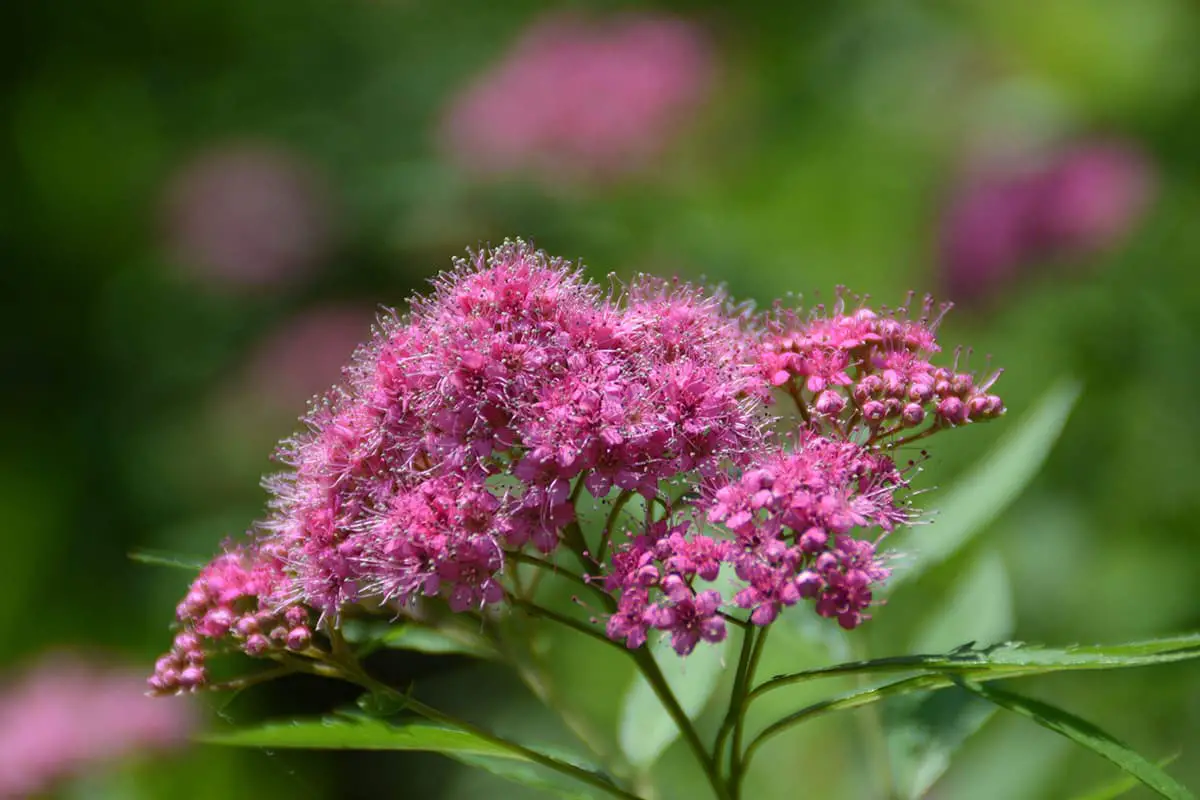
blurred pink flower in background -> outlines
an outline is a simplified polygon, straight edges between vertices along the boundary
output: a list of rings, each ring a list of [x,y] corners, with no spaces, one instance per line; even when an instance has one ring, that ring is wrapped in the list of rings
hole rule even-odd
[[[342,367],[358,345],[369,340],[376,313],[371,307],[348,305],[331,305],[302,310],[268,333],[253,349],[244,364],[239,382],[265,410],[294,412],[298,405],[342,380]]]
[[[194,724],[188,704],[158,702],[145,695],[145,679],[136,671],[98,664],[75,655],[53,654],[30,665],[24,672],[0,686],[0,798],[19,798],[47,790],[54,782],[140,751],[173,749],[183,745]]]
[[[452,158],[470,171],[487,176],[525,171],[551,184],[579,179],[605,180],[646,169],[688,122],[710,91],[713,78],[713,52],[700,27],[683,19],[653,13],[628,13],[597,20],[575,14],[553,13],[534,22],[502,59],[455,97],[446,111],[440,134]]]
[[[1152,166],[1137,145],[1112,140],[1074,142],[1051,152],[1036,162],[1031,158],[977,166],[954,192],[941,222],[940,261],[941,278],[951,300],[967,303],[985,300],[999,287],[1018,278],[1024,268],[1046,261],[1077,262],[1118,247],[1138,225],[1154,193],[1155,180]]]
[[[205,282],[246,289],[294,283],[308,276],[327,253],[331,242],[332,212],[328,190],[311,165],[294,155],[271,144],[229,143],[210,148],[183,165],[170,181],[165,195],[164,224],[165,245],[182,267]]]

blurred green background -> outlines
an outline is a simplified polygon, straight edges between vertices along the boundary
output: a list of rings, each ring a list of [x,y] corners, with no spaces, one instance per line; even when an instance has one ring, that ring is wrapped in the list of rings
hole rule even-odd
[[[264,495],[256,485],[276,441],[290,433],[308,397],[330,383],[379,305],[396,306],[466,247],[523,235],[552,253],[582,260],[595,278],[641,270],[725,282],[734,295],[764,304],[792,292],[828,298],[839,283],[885,304],[946,285],[939,241],[947,206],[975,153],[1111,137],[1140,152],[1155,176],[1149,205],[1119,242],[1071,259],[1024,256],[1021,268],[948,316],[941,338],[973,346],[972,367],[1001,366],[1009,420],[933,439],[920,487],[951,486],[1062,375],[1080,378],[1085,391],[1062,439],[1030,488],[965,551],[881,608],[858,645],[879,656],[907,649],[964,576],[998,565],[1010,589],[1015,638],[1057,644],[1112,641],[1200,629],[1200,425],[1193,410],[1200,386],[1200,7],[1189,0],[1113,0],[656,4],[659,10],[687,16],[710,35],[716,74],[701,110],[648,170],[601,184],[550,185],[529,179],[477,180],[445,158],[437,121],[456,92],[500,58],[546,3],[386,1],[96,0],[76,4],[24,3],[1,12],[5,94],[1,211],[6,428],[0,456],[0,497],[6,546],[0,593],[0,667],[8,668],[49,647],[103,648],[147,665],[169,644],[168,623],[188,576],[130,562],[126,553],[142,546],[205,555],[260,516]],[[149,797],[527,796],[433,757],[303,756],[200,748],[162,762],[135,764],[65,786],[70,796]],[[1155,760],[1181,751],[1172,773],[1200,789],[1200,675],[1190,665],[1036,682],[1022,687],[1092,719]],[[1115,776],[1110,765],[1021,720],[999,718],[970,740],[931,798],[1058,798]],[[861,797],[865,765],[849,722],[769,751],[815,797]],[[538,725],[531,701],[500,669],[412,658],[400,666],[410,674],[472,675],[476,716],[500,726]],[[345,696],[301,681],[235,701],[257,714],[320,710]],[[565,654],[579,687],[605,684],[604,661]],[[222,274],[194,254],[215,246],[230,265]],[[612,10],[623,4],[574,4],[573,9]],[[676,746],[663,767],[687,760]]]

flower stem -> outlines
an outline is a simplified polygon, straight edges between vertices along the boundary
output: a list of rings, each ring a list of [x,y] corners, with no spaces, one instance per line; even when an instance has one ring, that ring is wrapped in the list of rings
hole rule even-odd
[[[610,795],[628,800],[645,800],[606,780],[602,776],[491,733],[468,722],[427,705],[370,676],[360,665],[339,636],[332,637],[333,651],[329,657],[329,664],[339,669],[342,677],[368,690],[402,702],[404,707],[429,720],[461,731],[520,756],[525,759],[586,783]]]
[[[742,754],[742,743],[748,707],[747,695],[754,682],[755,673],[764,648],[769,629],[769,626],[761,629],[754,641],[742,682],[742,688],[736,699],[736,703],[731,703],[730,713],[735,714],[731,751],[730,774],[729,782],[732,799],[737,800],[740,796],[741,779],[748,765]]]
[[[718,771],[716,762],[703,743],[689,717],[678,701],[649,650],[644,647],[630,651],[636,665],[679,729],[685,741],[703,770],[718,800],[732,800],[730,795]]]
[[[633,495],[633,491],[625,490],[619,494],[606,518],[596,556],[598,562],[603,563],[607,549],[612,537],[612,533],[621,512]]]
[[[753,649],[756,632],[755,628],[746,628],[743,634],[741,650],[729,701],[726,715],[719,730],[713,747],[712,754],[714,760],[720,763],[724,746],[738,719],[738,709],[744,704],[747,693],[747,688],[745,684],[745,676]]]

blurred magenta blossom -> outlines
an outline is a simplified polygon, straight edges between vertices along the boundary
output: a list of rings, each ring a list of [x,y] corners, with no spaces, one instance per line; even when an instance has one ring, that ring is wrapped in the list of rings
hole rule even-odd
[[[501,60],[464,89],[447,108],[440,132],[452,158],[475,174],[490,175],[526,172],[550,184],[574,180],[605,180],[645,170],[689,121],[710,91],[714,69],[711,47],[701,28],[683,19],[653,13],[627,13],[599,20],[574,14],[553,13],[534,22]]]
[[[157,703],[145,695],[144,677],[127,669],[99,664],[76,655],[52,654],[30,665],[22,674],[0,685],[0,798],[23,797],[47,790],[54,782],[140,751],[172,749],[182,746],[194,724],[189,705]]]
[[[165,196],[163,219],[165,244],[171,255],[190,273],[205,282],[240,289],[250,289],[294,283],[308,276],[328,252],[331,239],[331,202],[326,188],[313,167],[295,155],[271,144],[230,143],[214,146],[183,165],[170,181]]]
[[[244,365],[238,381],[238,388],[247,390],[255,398],[254,402],[272,411],[290,410],[339,381],[347,353],[352,352],[369,334],[377,313],[372,308],[349,305],[327,305],[303,310],[266,334],[254,348]]]
[[[1136,144],[1114,140],[1080,141],[1061,147],[1035,165],[1028,160],[985,165],[966,177],[953,194],[942,221],[940,265],[942,279],[952,300],[963,302],[983,300],[1000,286],[1018,277],[1023,267],[1046,261],[1076,262],[1120,246],[1141,219],[1152,197],[1155,182],[1151,164]]]

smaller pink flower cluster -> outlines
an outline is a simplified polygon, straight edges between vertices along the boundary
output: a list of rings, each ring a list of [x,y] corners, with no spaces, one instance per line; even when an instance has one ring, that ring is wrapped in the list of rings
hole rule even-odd
[[[153,691],[163,693],[195,688],[206,681],[206,642],[231,638],[247,655],[260,656],[284,650],[303,651],[311,641],[311,612],[300,604],[288,602],[286,595],[291,591],[290,579],[283,573],[282,562],[267,549],[252,546],[227,550],[203,569],[178,607],[176,617],[183,626],[176,635],[170,652],[159,658],[149,684]]]
[[[1021,268],[1047,261],[1076,260],[1115,248],[1130,234],[1141,219],[1153,195],[1154,174],[1146,155],[1134,145],[1116,140],[1077,142],[1048,154],[1043,165],[1022,164],[990,166],[963,182],[954,195],[942,221],[941,261],[942,277],[953,300],[965,302],[985,299],[994,289],[1019,276]]]
[[[638,648],[651,628],[670,632],[674,649],[686,656],[700,640],[718,641],[726,636],[725,622],[717,613],[727,602],[717,590],[700,588],[698,581],[713,583],[726,563],[732,567],[742,586],[728,603],[749,611],[749,621],[763,627],[773,622],[783,607],[793,606],[802,598],[816,598],[816,612],[850,630],[861,623],[872,600],[872,587],[888,576],[888,570],[876,556],[876,543],[851,537],[854,528],[878,528],[883,535],[908,520],[909,512],[895,494],[908,486],[889,457],[851,442],[831,439],[810,428],[802,429],[794,449],[765,453],[753,466],[712,493],[702,505],[707,523],[723,526],[735,535],[733,539],[716,539],[697,532],[703,521],[698,519],[673,526],[653,525],[617,551],[604,586],[611,592],[619,592],[618,611],[609,619],[608,636]]]
[[[479,174],[530,172],[551,184],[578,178],[598,180],[643,170],[699,106],[711,83],[712,57],[704,35],[692,24],[681,19],[646,13],[617,15],[603,21],[558,12],[532,24],[501,62],[470,85],[448,108],[442,128],[453,158]]]
[[[856,425],[866,425],[873,441],[907,428],[915,428],[932,416],[931,427],[952,426],[996,417],[1004,411],[1000,397],[987,392],[999,373],[977,386],[974,375],[933,365],[929,358],[941,350],[934,335],[941,316],[934,317],[931,301],[927,299],[920,319],[906,318],[907,308],[883,318],[865,307],[846,315],[840,305],[831,316],[802,319],[792,310],[779,311],[769,323],[759,367],[771,385],[786,388],[798,399],[808,392],[809,400],[798,400],[802,411],[807,408],[845,433]]]
[[[190,709],[184,705],[154,703],[145,697],[144,680],[134,671],[97,665],[77,656],[57,655],[41,659],[10,683],[0,687],[0,798],[28,797],[50,790],[56,782],[93,768],[99,768],[140,751],[161,751],[182,746],[194,725]]]

